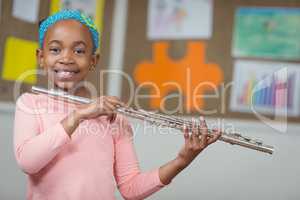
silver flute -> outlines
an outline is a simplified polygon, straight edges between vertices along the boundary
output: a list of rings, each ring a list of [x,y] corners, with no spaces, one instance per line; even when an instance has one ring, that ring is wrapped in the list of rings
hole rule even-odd
[[[150,123],[157,126],[170,127],[175,129],[182,130],[184,126],[191,130],[194,125],[193,121],[180,118],[168,115],[151,112],[141,109],[137,109],[129,107],[117,107],[116,112],[133,118],[142,120]],[[274,152],[274,148],[269,145],[265,145],[261,140],[255,139],[251,139],[250,137],[244,136],[238,133],[229,133],[223,132],[219,140],[233,145],[237,145],[262,152],[271,154]],[[66,100],[82,104],[88,104],[92,102],[92,100],[87,98],[72,95],[60,90],[50,89],[50,90],[35,86],[31,89],[33,93],[44,94],[63,100]],[[210,133],[214,132],[210,129],[207,131]]]

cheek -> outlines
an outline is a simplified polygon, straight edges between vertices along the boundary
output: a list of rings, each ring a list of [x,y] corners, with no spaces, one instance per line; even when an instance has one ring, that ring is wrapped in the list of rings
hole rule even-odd
[[[56,58],[55,58],[51,56],[48,56],[44,58],[44,62],[42,64],[45,66],[43,67],[49,68],[53,67],[55,62]]]
[[[85,59],[78,59],[77,62],[78,66],[80,67],[82,71],[88,71],[90,67],[90,59],[89,59],[83,58]]]

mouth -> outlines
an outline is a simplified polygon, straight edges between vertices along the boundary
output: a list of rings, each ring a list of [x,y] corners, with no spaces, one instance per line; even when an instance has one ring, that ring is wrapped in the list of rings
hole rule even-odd
[[[75,69],[54,69],[55,74],[58,79],[63,80],[70,80],[74,78],[80,71],[81,70]]]

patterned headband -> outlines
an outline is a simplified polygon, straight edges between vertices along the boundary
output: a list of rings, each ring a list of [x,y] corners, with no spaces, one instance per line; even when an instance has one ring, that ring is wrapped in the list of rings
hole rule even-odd
[[[77,10],[62,10],[50,16],[43,21],[41,23],[39,27],[39,43],[40,47],[42,47],[45,35],[49,27],[53,25],[57,22],[63,20],[74,19],[87,26],[92,36],[93,44],[93,52],[94,52],[98,49],[99,45],[99,34],[95,25],[93,21],[88,17],[84,15],[84,14]]]

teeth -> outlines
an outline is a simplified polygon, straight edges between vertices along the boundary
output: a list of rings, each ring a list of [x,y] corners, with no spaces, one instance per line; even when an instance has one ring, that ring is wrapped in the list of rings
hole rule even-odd
[[[57,73],[63,73],[61,72],[70,73],[77,73],[77,71],[73,71],[61,70],[53,70]]]
[[[61,71],[57,73],[68,75],[69,74],[73,74],[75,72],[62,71]]]
[[[58,71],[56,72],[58,77],[61,78],[71,78],[75,73],[76,72],[64,71]]]

